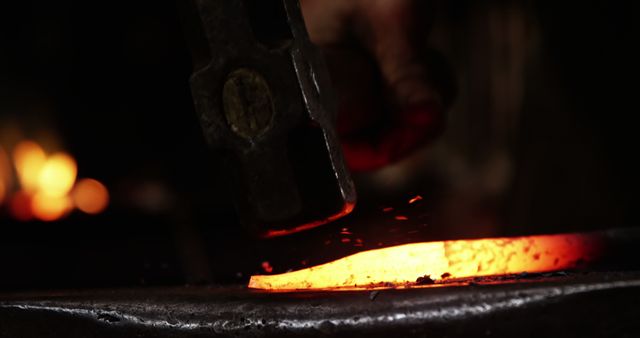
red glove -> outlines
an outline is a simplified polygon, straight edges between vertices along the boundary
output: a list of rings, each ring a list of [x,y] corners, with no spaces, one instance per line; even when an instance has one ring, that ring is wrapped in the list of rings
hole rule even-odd
[[[323,48],[340,105],[337,125],[347,163],[352,171],[365,171],[377,169],[400,159],[434,138],[442,130],[445,107],[441,94],[435,85],[425,58],[426,37],[431,21],[432,11],[426,6],[427,0],[302,0],[301,5],[312,41]]]

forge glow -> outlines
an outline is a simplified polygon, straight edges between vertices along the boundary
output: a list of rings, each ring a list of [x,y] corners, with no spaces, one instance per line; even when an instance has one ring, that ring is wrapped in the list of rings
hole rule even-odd
[[[310,222],[291,229],[273,230],[269,230],[261,236],[265,238],[270,238],[282,236],[291,234],[302,231],[311,229],[324,224],[334,221],[343,217],[349,214],[354,210],[355,204],[351,202],[347,202],[343,207],[343,209],[336,214],[330,216],[325,219]]]
[[[47,154],[42,146],[35,141],[27,140],[22,140],[15,145],[12,154],[12,158],[0,148],[0,208],[6,201],[9,213],[16,220],[26,222],[35,219],[45,222],[52,222],[62,219],[76,208],[85,213],[94,215],[103,211],[108,206],[109,196],[107,188],[101,183],[92,179],[81,179],[77,181],[78,168],[75,159],[69,154],[62,152]],[[15,168],[15,180],[11,167],[11,159]]]
[[[292,272],[276,275],[257,275],[250,278],[249,287],[254,289],[277,290],[362,289],[380,287],[413,286],[419,277],[428,276],[435,281],[445,278],[458,278],[510,274],[525,272],[534,273],[574,268],[582,262],[588,262],[598,257],[601,251],[600,239],[596,236],[588,234],[561,234],[518,237],[414,243],[362,252],[324,264]]]

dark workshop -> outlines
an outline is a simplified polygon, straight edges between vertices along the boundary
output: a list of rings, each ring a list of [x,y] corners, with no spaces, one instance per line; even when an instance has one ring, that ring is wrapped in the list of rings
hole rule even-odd
[[[459,338],[464,337],[640,337],[640,211],[637,207],[636,123],[637,51],[639,13],[634,1],[450,0],[116,0],[107,2],[22,0],[0,2],[0,338],[36,338],[375,337]]]

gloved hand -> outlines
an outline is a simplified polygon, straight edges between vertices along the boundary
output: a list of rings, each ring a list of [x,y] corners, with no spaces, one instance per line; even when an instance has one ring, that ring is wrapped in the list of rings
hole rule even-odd
[[[434,59],[426,46],[426,37],[430,27],[432,11],[427,0],[301,0],[302,9],[311,40],[323,50],[339,101],[338,129],[347,163],[352,171],[367,171],[377,169],[402,158],[434,138],[443,127],[444,113],[452,98],[439,87],[451,79],[442,76],[442,69],[433,70],[430,64]]]

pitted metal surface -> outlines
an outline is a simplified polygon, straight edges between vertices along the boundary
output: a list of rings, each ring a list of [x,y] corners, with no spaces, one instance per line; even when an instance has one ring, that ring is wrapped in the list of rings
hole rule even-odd
[[[636,305],[640,299],[640,273],[592,273],[537,279],[526,279],[511,283],[437,287],[413,289],[381,290],[372,298],[372,291],[269,293],[253,291],[242,288],[187,288],[107,291],[4,296],[0,302],[0,337],[127,337],[312,336],[327,334],[341,336],[385,336],[466,337],[474,335],[497,337],[517,336],[610,337],[631,337],[640,332],[639,312]]]

